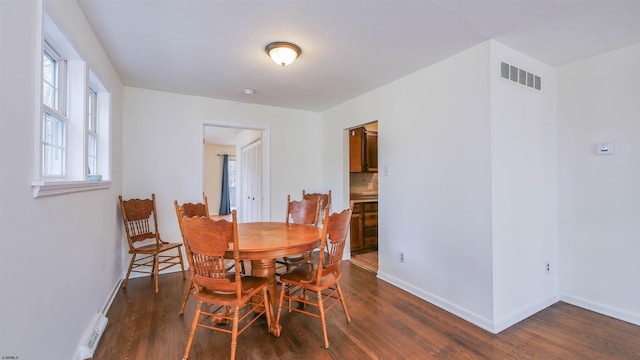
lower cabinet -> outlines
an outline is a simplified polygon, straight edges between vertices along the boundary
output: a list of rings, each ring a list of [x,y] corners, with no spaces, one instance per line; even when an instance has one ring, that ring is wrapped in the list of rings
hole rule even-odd
[[[351,249],[352,252],[356,252],[373,249],[377,249],[378,245],[378,231],[377,222],[378,224],[377,211],[378,206],[377,202],[364,202],[354,204],[353,214],[352,214],[350,231]]]

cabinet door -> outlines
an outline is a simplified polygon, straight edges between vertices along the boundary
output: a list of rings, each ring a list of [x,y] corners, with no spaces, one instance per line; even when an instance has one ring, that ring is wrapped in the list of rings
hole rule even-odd
[[[357,128],[349,130],[349,150],[350,168],[350,172],[361,172],[365,171],[363,166],[364,160],[364,128]]]
[[[378,145],[378,137],[377,132],[371,131],[366,131],[366,171],[374,172],[378,172],[378,157],[377,153]]]
[[[363,224],[362,217],[361,213],[355,213],[355,211],[352,215],[350,229],[350,245],[351,251],[358,251],[363,249]]]
[[[378,247],[378,202],[368,202],[364,204],[363,214],[364,213],[363,226],[364,224],[363,233],[363,245],[364,249],[372,249]]]

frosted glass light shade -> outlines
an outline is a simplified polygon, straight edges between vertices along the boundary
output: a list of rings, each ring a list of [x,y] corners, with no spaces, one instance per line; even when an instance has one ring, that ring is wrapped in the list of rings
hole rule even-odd
[[[275,63],[280,65],[284,67],[285,66],[290,64],[295,61],[300,54],[302,50],[296,45],[291,43],[283,42],[275,42],[268,44],[265,48],[266,53],[270,56]]]

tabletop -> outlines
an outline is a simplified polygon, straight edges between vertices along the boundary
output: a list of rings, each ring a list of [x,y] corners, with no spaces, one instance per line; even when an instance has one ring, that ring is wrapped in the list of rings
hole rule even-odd
[[[238,223],[238,233],[240,253],[240,258],[248,260],[273,259],[284,256],[298,254],[316,247],[320,244],[320,238],[322,233],[322,229],[315,226],[280,222],[252,222],[248,223]]]

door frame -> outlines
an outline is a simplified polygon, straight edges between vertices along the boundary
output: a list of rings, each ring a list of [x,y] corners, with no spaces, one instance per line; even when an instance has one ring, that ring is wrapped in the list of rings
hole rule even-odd
[[[263,221],[270,221],[271,218],[270,213],[270,128],[267,126],[263,126],[247,124],[241,124],[229,122],[209,120],[201,120],[198,124],[195,137],[198,145],[198,166],[195,172],[195,176],[199,179],[199,194],[203,194],[204,188],[204,135],[205,127],[215,127],[232,128],[246,130],[256,130],[262,132],[262,213],[262,217]]]

